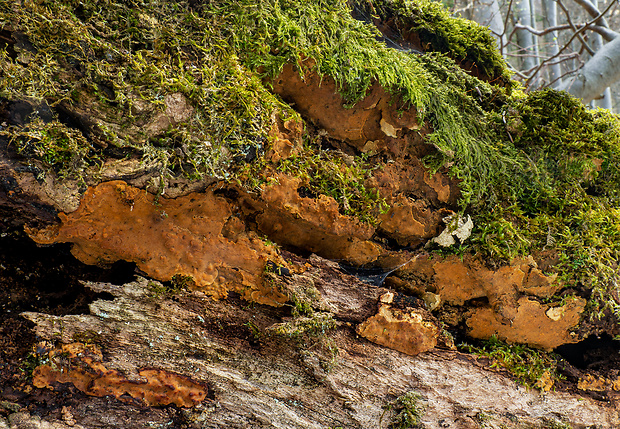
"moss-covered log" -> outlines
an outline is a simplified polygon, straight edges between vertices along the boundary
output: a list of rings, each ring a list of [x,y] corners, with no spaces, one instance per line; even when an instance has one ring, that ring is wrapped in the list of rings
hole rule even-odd
[[[620,297],[617,268],[620,257],[620,119],[605,111],[589,110],[565,93],[549,90],[526,94],[512,81],[487,29],[449,15],[436,3],[425,0],[328,1],[248,0],[117,2],[112,1],[0,1],[0,227],[5,234],[24,230],[33,241],[49,247],[71,242],[73,255],[82,263],[103,266],[126,260],[155,282],[137,283],[125,306],[146,304],[143,317],[169,298],[148,296],[146,283],[167,297],[171,288],[184,289],[178,312],[217,307],[227,316],[211,316],[214,324],[240,317],[261,355],[260,365],[292,365],[285,378],[302,371],[294,360],[312,360],[317,391],[302,383],[315,408],[289,412],[278,405],[278,420],[240,411],[244,424],[257,417],[265,424],[370,427],[389,424],[387,415],[398,409],[403,423],[414,424],[417,414],[404,408],[413,401],[395,368],[380,384],[383,393],[368,393],[370,384],[338,390],[317,368],[343,370],[341,382],[370,364],[355,354],[358,347],[401,361],[405,368],[435,359],[406,357],[438,347],[449,347],[452,334],[462,351],[485,356],[491,366],[504,366],[524,383],[546,391],[560,386],[614,399],[618,393],[618,369],[583,372],[551,353],[552,349],[602,335],[613,338],[619,334]],[[226,383],[202,363],[195,384],[180,383],[192,374],[177,358],[167,361],[169,344],[156,355],[126,343],[131,369],[111,363],[120,350],[110,337],[92,350],[69,345],[70,337],[53,335],[46,316],[30,314],[47,343],[35,354],[42,359],[68,359],[73,366],[85,352],[89,363],[62,376],[37,365],[35,387],[55,387],[58,382],[72,382],[80,392],[138,399],[140,380],[161,394],[168,379],[184,386],[190,396],[164,403],[149,395],[146,404],[187,406],[217,397],[208,381]],[[160,320],[166,335],[176,331],[186,347],[197,327],[188,322],[180,328],[174,316]],[[349,279],[354,289],[326,262],[299,262],[313,253],[388,292]],[[438,372],[472,364],[456,352],[440,352]],[[72,330],[103,332],[112,328],[89,316]],[[283,394],[261,387],[262,408],[280,404]],[[435,415],[443,415],[422,381],[407,389],[420,390]],[[531,426],[552,414],[552,408],[524,413]],[[95,386],[97,370],[121,390]],[[322,290],[314,284],[326,269],[334,284]],[[483,412],[482,397],[459,406]],[[270,348],[279,334],[284,362]],[[333,399],[326,417],[312,410],[324,409],[325,394]],[[618,416],[590,404],[612,424]],[[427,427],[439,427],[441,418],[422,417]],[[201,294],[222,301],[206,305]],[[231,345],[210,330],[225,349]],[[254,308],[242,309],[238,296]],[[352,359],[339,361],[337,349]],[[233,413],[220,418],[230,425]]]

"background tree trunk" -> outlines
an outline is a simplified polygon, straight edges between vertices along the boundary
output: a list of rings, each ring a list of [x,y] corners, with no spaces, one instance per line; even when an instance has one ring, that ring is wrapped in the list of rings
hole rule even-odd
[[[474,2],[469,18],[483,25],[488,26],[492,34],[496,38],[498,47],[502,50],[502,55],[506,44],[506,38],[504,24],[504,20],[500,9],[498,0],[481,0]]]
[[[543,0],[542,3],[544,13],[543,20],[546,27],[553,27],[557,26],[557,4],[555,0]],[[557,31],[553,31],[545,36],[545,49],[547,57],[556,57],[559,53],[559,45],[558,38],[559,36]],[[562,81],[562,73],[559,59],[556,59],[552,64],[548,66],[548,81],[551,86],[555,88],[561,85]]]
[[[608,86],[620,79],[620,38],[617,38],[606,44],[588,61],[575,77],[566,80],[559,89],[565,90],[576,97],[582,99],[584,103],[588,103],[603,93]]]
[[[520,58],[521,69],[526,74],[532,71],[537,66],[536,51],[536,43],[533,34],[528,30],[523,28],[516,30],[518,50],[516,51]],[[532,28],[534,28],[534,23],[532,19],[533,13],[530,0],[519,0],[515,2],[515,23]]]

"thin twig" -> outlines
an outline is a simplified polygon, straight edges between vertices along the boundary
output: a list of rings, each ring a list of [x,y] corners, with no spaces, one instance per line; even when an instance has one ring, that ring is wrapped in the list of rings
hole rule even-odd
[[[588,0],[574,0],[578,5],[582,6],[591,17],[597,17],[597,25],[604,27],[609,28],[609,25],[598,9],[593,3]]]
[[[515,30],[522,29],[526,30],[533,34],[537,36],[543,36],[551,32],[571,29],[571,26],[568,24],[564,24],[546,28],[541,30],[538,30],[530,26],[525,25],[521,24],[515,24],[514,26]],[[601,35],[606,41],[610,41],[618,37],[619,33],[616,32],[608,28],[597,25],[591,25],[589,29]],[[575,25],[578,29],[582,28],[584,24]]]
[[[570,17],[570,13],[561,0],[556,0],[556,2],[564,12],[568,23],[575,32],[577,38],[580,42],[586,51],[592,56],[594,56],[595,52],[587,43],[583,38],[580,32],[578,32],[578,28],[574,25]]]
[[[530,77],[530,79],[536,74],[540,72],[540,70],[550,62],[555,59],[559,57],[565,50],[569,48],[572,42],[577,36],[577,34],[583,32],[590,27],[595,24],[598,19],[601,16],[605,14],[615,5],[615,1],[609,4],[606,9],[602,13],[601,11],[601,15],[588,22],[569,38],[562,48],[558,50],[558,52],[542,62]],[[526,81],[526,85],[529,83]]]

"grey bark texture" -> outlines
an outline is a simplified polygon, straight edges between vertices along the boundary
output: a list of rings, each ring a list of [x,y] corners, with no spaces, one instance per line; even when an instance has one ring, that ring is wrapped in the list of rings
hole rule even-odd
[[[543,0],[542,3],[544,14],[543,18],[547,27],[553,27],[557,26],[557,3],[553,0]],[[545,36],[546,53],[550,58],[559,54],[558,32],[557,31],[553,31]],[[556,60],[548,67],[549,77],[549,81],[554,88],[560,86],[562,82],[561,78],[562,74],[560,63]]]
[[[36,325],[35,330],[41,338],[69,344],[81,332],[96,332],[105,347],[104,366],[139,382],[138,370],[147,366],[172,371],[209,387],[209,396],[200,405],[182,411],[185,421],[198,428],[388,428],[396,415],[395,399],[409,392],[419,395],[418,408],[422,414],[421,423],[426,429],[453,428],[477,428],[482,417],[493,427],[518,428],[539,427],[546,422],[570,422],[573,427],[611,428],[620,425],[618,410],[572,394],[552,392],[544,394],[520,386],[497,371],[483,369],[474,358],[451,350],[438,349],[414,357],[373,344],[355,335],[355,325],[367,313],[373,313],[383,289],[358,281],[355,277],[338,273],[334,263],[312,256],[308,277],[320,293],[323,308],[328,308],[339,326],[315,341],[330,341],[338,350],[331,362],[313,341],[302,342],[260,334],[253,340],[240,329],[251,324],[262,332],[268,332],[271,325],[281,322],[273,308],[248,305],[236,300],[215,301],[201,294],[187,292],[168,298],[155,297],[149,292],[154,283],[143,279],[121,286],[88,282],[87,287],[114,295],[114,300],[99,300],[90,305],[91,315],[55,316],[37,313],[24,313]],[[109,409],[119,406],[117,401],[88,397],[73,404],[70,411],[75,427],[135,428],[149,422],[156,427],[171,426],[174,418],[156,408],[140,409],[134,403],[124,407],[124,418],[119,420],[117,410],[110,415]],[[35,415],[31,426],[14,426],[5,420],[4,427],[65,428],[61,414],[48,417],[44,426]],[[89,407],[100,407],[100,411],[88,412]],[[29,416],[20,414],[22,421]]]
[[[516,30],[517,42],[520,49],[519,54],[521,57],[522,70],[526,73],[536,67],[536,50],[534,37],[532,33],[526,29],[522,28]],[[520,0],[515,3],[515,18],[518,24],[529,27],[535,28],[532,19],[532,15],[531,4],[529,0]]]

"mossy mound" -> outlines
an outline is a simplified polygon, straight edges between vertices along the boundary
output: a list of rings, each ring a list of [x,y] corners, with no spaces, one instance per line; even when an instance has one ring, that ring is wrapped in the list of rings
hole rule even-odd
[[[588,296],[591,316],[618,315],[616,262],[620,259],[620,215],[618,211],[620,128],[617,116],[601,111],[588,111],[570,96],[550,90],[524,95],[507,84],[508,73],[487,30],[465,21],[451,19],[435,2],[416,1],[353,2],[371,13],[393,19],[400,33],[414,32],[429,51],[423,54],[387,47],[376,27],[351,17],[351,5],[343,0],[240,0],[122,2],[34,1],[0,1],[0,25],[6,40],[0,50],[0,97],[11,102],[24,99],[42,100],[56,112],[52,121],[30,120],[2,127],[0,133],[19,153],[61,176],[97,183],[96,166],[111,158],[137,157],[159,173],[161,186],[170,178],[237,180],[250,192],[274,169],[304,176],[312,195],[328,194],[336,199],[345,213],[373,223],[386,203],[371,185],[372,165],[385,165],[388,156],[356,153],[346,163],[342,155],[316,144],[318,132],[308,126],[303,147],[295,157],[273,163],[264,158],[271,142],[270,131],[278,121],[301,118],[297,112],[270,91],[270,81],[288,64],[294,64],[302,77],[312,72],[334,80],[345,104],[356,105],[376,83],[390,93],[400,110],[414,110],[432,132],[422,137],[434,149],[423,159],[428,169],[446,171],[460,181],[461,198],[455,210],[473,215],[475,227],[469,242],[452,251],[476,253],[497,264],[519,255],[553,252],[568,293]],[[153,125],[159,114],[169,112],[171,98],[184,107],[178,119]],[[457,62],[475,63],[489,79],[482,81],[460,67]],[[88,105],[86,112],[75,107]]]
[[[380,0],[369,1],[351,1],[352,6],[362,17],[371,18],[385,28],[384,34],[388,33],[398,41],[413,43],[426,52],[431,51],[445,54],[470,71],[476,73],[478,77],[497,85],[510,87],[514,84],[511,80],[511,75],[507,68],[505,61],[496,48],[496,44],[488,28],[469,20],[451,17],[441,3],[432,1]]]

